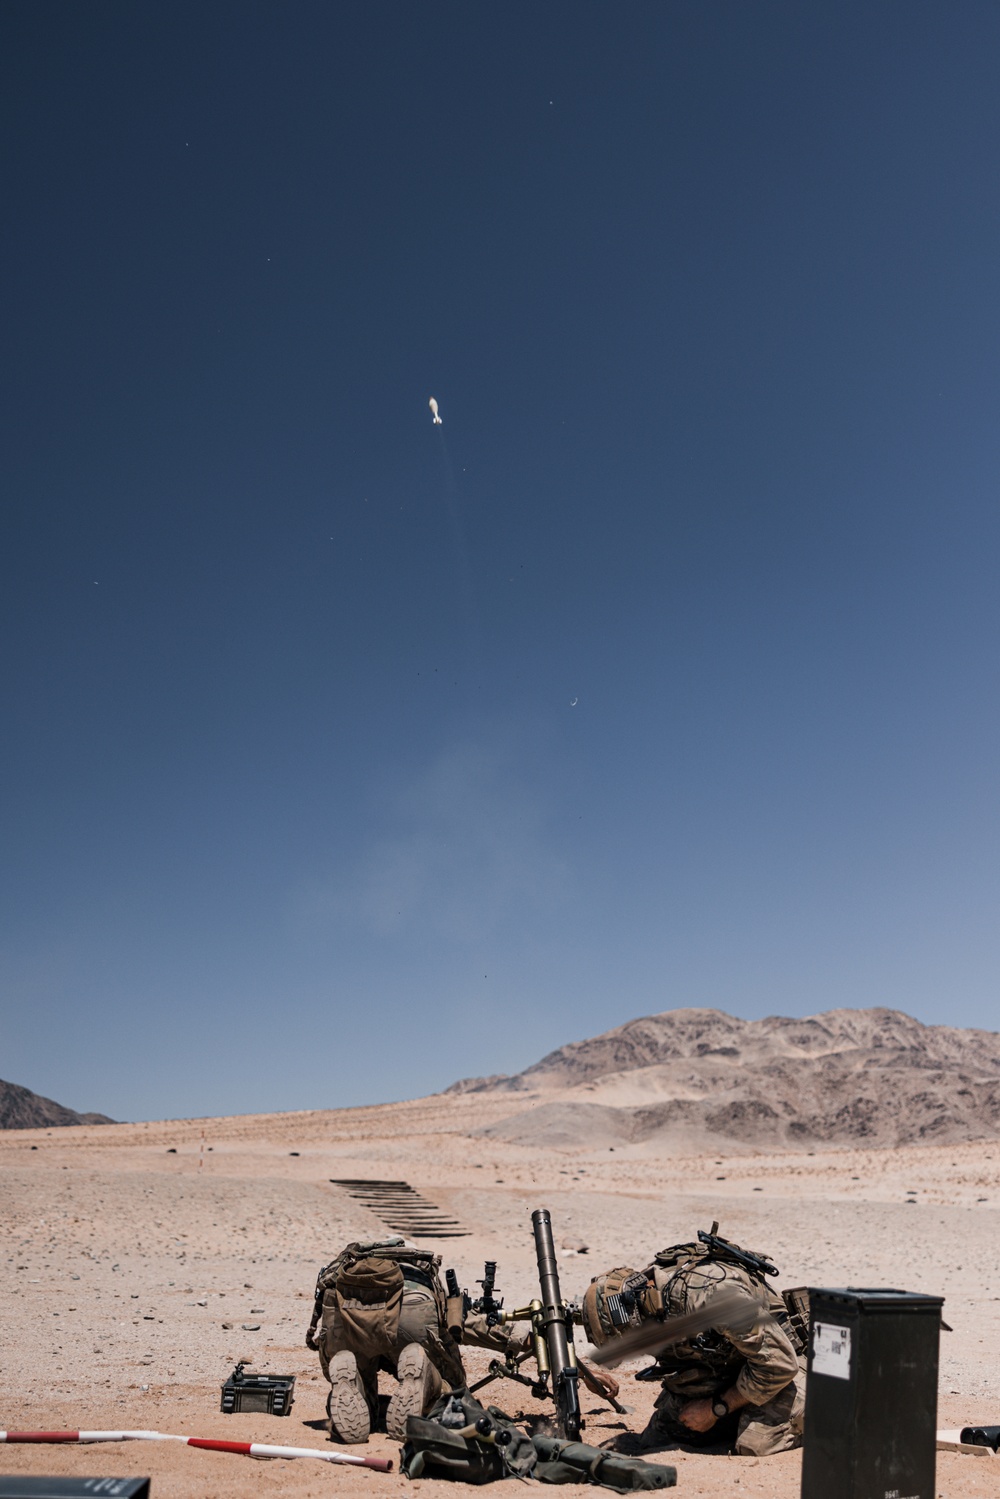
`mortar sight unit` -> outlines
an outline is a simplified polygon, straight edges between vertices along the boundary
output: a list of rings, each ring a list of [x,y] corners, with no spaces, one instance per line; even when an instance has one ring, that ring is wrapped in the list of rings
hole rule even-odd
[[[497,1261],[486,1261],[484,1267],[484,1276],[478,1283],[482,1288],[482,1295],[472,1303],[472,1311],[485,1316],[488,1327],[494,1327],[504,1320],[502,1315],[503,1299],[495,1297]]]

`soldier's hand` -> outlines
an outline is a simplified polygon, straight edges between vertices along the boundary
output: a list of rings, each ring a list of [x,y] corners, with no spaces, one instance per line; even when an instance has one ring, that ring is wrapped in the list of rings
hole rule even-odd
[[[690,1430],[701,1433],[709,1431],[716,1423],[716,1418],[712,1409],[712,1401],[708,1398],[688,1401],[679,1412],[679,1419]]]
[[[592,1393],[606,1400],[611,1401],[616,1400],[620,1390],[619,1381],[608,1371],[594,1367],[578,1357],[577,1361],[581,1377],[587,1389]]]

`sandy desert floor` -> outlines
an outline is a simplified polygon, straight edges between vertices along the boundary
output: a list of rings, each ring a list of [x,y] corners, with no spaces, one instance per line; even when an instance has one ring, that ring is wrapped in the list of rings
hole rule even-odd
[[[939,1427],[1000,1421],[1000,1143],[872,1151],[832,1149],[809,1154],[665,1156],[661,1147],[546,1149],[487,1141],[474,1131],[513,1112],[510,1098],[459,1095],[349,1111],[0,1133],[0,1227],[7,1270],[1,1290],[0,1429],[136,1428],[323,1448],[325,1385],[304,1342],[316,1272],[348,1239],[380,1235],[385,1226],[330,1178],[403,1178],[458,1221],[468,1233],[435,1245],[471,1288],[486,1256],[499,1260],[498,1282],[510,1305],[535,1293],[530,1211],[540,1205],[551,1209],[566,1297],[581,1294],[593,1273],[623,1263],[646,1264],[652,1252],[720,1219],[723,1234],[775,1258],[782,1285],[893,1286],[942,1294],[952,1332],[942,1334]],[[411,1488],[400,1476],[301,1462],[265,1462],[171,1446],[130,1444],[111,1447],[4,1447],[2,1472],[151,1474],[157,1499],[236,1499],[250,1487],[263,1495],[390,1494]],[[679,1488],[690,1495],[797,1496],[801,1461],[795,1452],[763,1460],[673,1452]],[[288,1418],[219,1414],[219,1386],[239,1357],[263,1371],[297,1374],[295,1406]],[[621,1399],[635,1410],[625,1418],[585,1394],[586,1439],[598,1445],[645,1423],[656,1390],[624,1369]],[[938,1454],[938,1493],[948,1499],[1000,1493],[1000,1459]],[[512,1414],[539,1410],[528,1391],[494,1384],[491,1398]],[[399,1450],[381,1435],[364,1450],[396,1459]],[[431,1496],[464,1491],[452,1484],[424,1482],[415,1487]],[[471,1351],[470,1373],[483,1369],[487,1355]]]

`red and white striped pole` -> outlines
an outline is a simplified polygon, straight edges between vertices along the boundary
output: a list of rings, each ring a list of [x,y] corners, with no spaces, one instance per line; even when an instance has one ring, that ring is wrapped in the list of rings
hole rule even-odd
[[[0,1431],[0,1442],[45,1444],[141,1441],[174,1441],[196,1448],[259,1457],[292,1459],[309,1458],[332,1463],[366,1467],[383,1472],[391,1472],[393,1465],[391,1460],[332,1451],[182,1436],[151,1431],[135,1430],[131,1431],[66,1431],[60,1432]]]

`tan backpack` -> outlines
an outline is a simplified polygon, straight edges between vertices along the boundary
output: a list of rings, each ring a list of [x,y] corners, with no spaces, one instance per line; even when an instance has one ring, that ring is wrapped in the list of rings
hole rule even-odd
[[[336,1305],[347,1325],[367,1328],[377,1322],[381,1330],[393,1336],[398,1323],[405,1280],[411,1276],[431,1291],[444,1318],[444,1292],[438,1276],[442,1257],[408,1244],[400,1237],[382,1241],[353,1242],[345,1247],[338,1256],[320,1271],[317,1280],[312,1317],[305,1339],[307,1348],[318,1352],[317,1331],[326,1308]]]
[[[393,1344],[398,1333],[404,1285],[403,1272],[397,1260],[377,1256],[367,1256],[354,1262],[342,1270],[333,1289],[336,1305],[345,1330],[351,1342],[360,1346],[372,1342]]]

